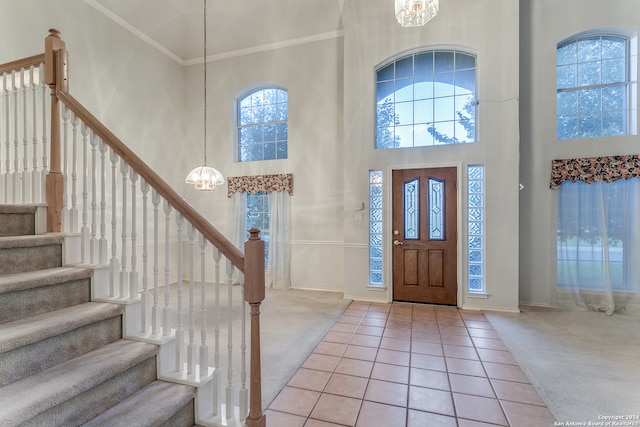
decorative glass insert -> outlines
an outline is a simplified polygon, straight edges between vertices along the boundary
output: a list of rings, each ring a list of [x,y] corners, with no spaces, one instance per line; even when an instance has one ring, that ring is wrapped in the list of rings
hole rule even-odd
[[[270,217],[269,199],[268,195],[261,192],[254,194],[247,193],[247,229],[256,228],[260,230],[260,237],[265,243],[265,269],[267,268],[268,260],[268,252],[270,236],[270,231],[269,227]],[[249,237],[249,233],[247,231],[247,238]]]
[[[557,46],[557,139],[568,139],[623,135],[630,134],[630,112],[636,108],[630,106],[630,90],[631,86],[629,52],[629,38],[611,35],[590,35],[572,39]]]
[[[370,211],[369,258],[369,284],[372,286],[383,286],[383,272],[382,268],[383,262],[383,251],[382,247],[383,241],[382,237],[383,205],[382,195],[383,193],[383,176],[382,171],[372,169],[369,173],[369,180],[370,196],[369,201]]]
[[[484,178],[484,165],[469,165],[467,169],[467,180],[468,184],[467,203],[468,208],[467,215],[468,231],[467,235],[468,239],[467,249],[468,281],[468,292],[485,292],[484,269]]]
[[[444,200],[444,182],[433,178],[429,178],[428,183],[429,216],[429,240],[444,240],[445,238],[444,232],[445,222],[444,214],[445,209]]]
[[[376,149],[413,147],[476,142],[476,59],[474,55],[454,50],[434,50],[414,53],[398,59],[377,69],[376,90],[377,111],[376,116]]]
[[[404,211],[405,215],[404,222],[404,239],[419,239],[419,179],[415,179],[404,183]]]
[[[262,88],[254,91],[239,99],[237,103],[237,158],[239,162],[266,160],[284,159],[288,158],[288,94],[286,90],[274,88]]]

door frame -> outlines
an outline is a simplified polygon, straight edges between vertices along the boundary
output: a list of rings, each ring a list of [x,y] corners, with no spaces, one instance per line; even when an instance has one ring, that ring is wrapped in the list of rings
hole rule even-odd
[[[385,275],[386,283],[389,283],[388,290],[388,298],[391,303],[393,300],[393,274],[392,237],[392,217],[393,213],[392,204],[392,182],[394,170],[419,169],[424,169],[448,167],[456,167],[456,173],[457,185],[456,192],[457,214],[456,224],[457,222],[458,238],[456,244],[457,265],[456,266],[457,283],[456,296],[456,305],[459,309],[463,304],[463,287],[466,283],[463,267],[466,265],[466,261],[463,257],[463,242],[466,242],[467,233],[463,231],[464,216],[467,206],[462,204],[462,190],[466,184],[466,180],[462,180],[463,162],[448,162],[446,163],[435,163],[395,166],[391,165],[387,167],[386,174],[389,178],[385,180],[385,201],[383,221],[383,240]]]

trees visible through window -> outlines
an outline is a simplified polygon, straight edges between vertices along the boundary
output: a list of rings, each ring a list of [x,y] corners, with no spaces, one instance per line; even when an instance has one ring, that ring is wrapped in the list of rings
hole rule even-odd
[[[413,147],[476,142],[476,59],[474,55],[454,50],[434,50],[410,54],[385,65],[376,71],[376,149]]]
[[[630,42],[628,38],[614,35],[591,35],[573,38],[558,45],[557,50],[557,139],[585,138],[624,135],[632,133],[631,114],[635,107],[631,106],[630,92],[632,80],[630,62]]]
[[[237,101],[237,160],[241,162],[265,160],[286,159],[288,155],[288,94],[286,90],[275,88],[262,88],[245,95]]]

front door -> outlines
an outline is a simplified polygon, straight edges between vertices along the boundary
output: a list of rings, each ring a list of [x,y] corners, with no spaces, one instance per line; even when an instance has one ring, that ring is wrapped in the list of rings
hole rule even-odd
[[[457,231],[457,218],[456,187],[457,171],[455,167],[394,170],[392,176],[392,194],[393,212],[392,216],[393,268],[393,300],[402,301],[456,305],[457,301],[457,253],[456,249]]]

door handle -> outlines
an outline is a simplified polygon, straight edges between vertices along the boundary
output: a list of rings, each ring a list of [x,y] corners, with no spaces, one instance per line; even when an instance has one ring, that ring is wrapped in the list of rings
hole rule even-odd
[[[404,243],[396,239],[396,240],[393,241],[393,243],[395,246],[399,246],[404,244]]]

